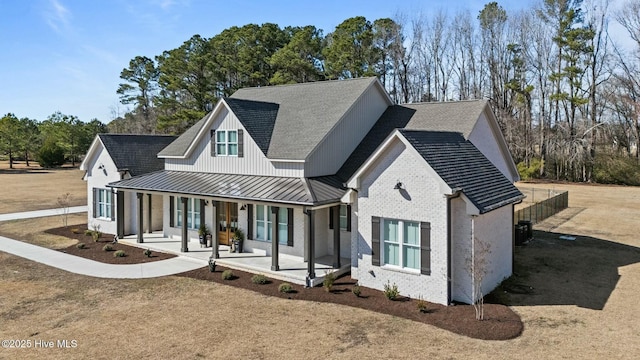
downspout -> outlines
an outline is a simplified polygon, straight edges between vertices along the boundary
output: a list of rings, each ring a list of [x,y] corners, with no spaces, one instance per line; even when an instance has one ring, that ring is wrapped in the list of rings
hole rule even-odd
[[[475,259],[475,221],[476,215],[472,215],[471,218],[471,269],[472,291],[472,303],[476,303],[475,283],[476,279],[475,278],[475,264],[476,266]]]
[[[452,304],[452,224],[451,203],[452,199],[456,198],[460,196],[462,190],[459,188],[453,189],[452,194],[444,194],[447,199],[446,211],[447,215],[447,272],[446,276],[447,280],[447,304]]]

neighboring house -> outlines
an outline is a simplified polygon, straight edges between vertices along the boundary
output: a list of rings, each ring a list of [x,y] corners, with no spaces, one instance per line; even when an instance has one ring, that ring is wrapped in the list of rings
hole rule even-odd
[[[85,173],[84,178],[87,182],[88,216],[88,227],[99,226],[101,232],[114,234],[137,233],[138,229],[136,197],[136,193],[126,192],[116,192],[106,184],[163,169],[165,161],[157,158],[157,153],[176,139],[176,136],[154,135],[98,134],[92,143],[80,167]],[[147,195],[147,207],[143,214],[144,228],[148,231],[162,230],[162,196],[153,196]],[[148,214],[155,214],[157,218],[150,218]],[[150,208],[158,211],[149,212]]]
[[[144,194],[153,194],[153,204],[163,203],[162,210],[152,207],[153,227],[160,226],[154,219],[162,217],[162,234],[182,240],[182,251],[188,251],[189,240],[197,237],[197,228],[203,223],[213,230],[214,242],[227,245],[237,228],[246,233],[245,249],[271,257],[271,271],[279,271],[279,254],[300,257],[307,262],[307,282],[315,284],[322,274],[315,274],[314,259],[331,255],[334,268],[339,268],[350,260],[352,277],[364,286],[380,289],[388,282],[397,284],[402,294],[444,304],[455,300],[469,302],[473,300],[472,282],[481,278],[469,268],[469,261],[483,256],[486,272],[481,282],[485,294],[511,274],[513,254],[513,205],[524,197],[513,185],[519,176],[487,101],[475,101],[394,105],[376,77],[280,86],[241,89],[228,98],[221,99],[212,111],[158,154],[165,169],[109,183],[118,193],[138,194],[137,207],[120,214],[130,224],[145,207]],[[138,231],[138,241],[144,241],[142,232]],[[487,246],[490,251],[473,251]],[[213,257],[220,256],[215,245]],[[125,227],[122,234],[132,232]],[[88,173],[90,189],[92,175]]]

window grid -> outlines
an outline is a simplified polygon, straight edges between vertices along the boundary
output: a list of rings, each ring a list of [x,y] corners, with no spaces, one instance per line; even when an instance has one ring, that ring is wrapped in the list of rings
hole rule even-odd
[[[420,226],[419,222],[390,219],[383,219],[381,223],[383,263],[384,265],[408,269],[420,270]]]

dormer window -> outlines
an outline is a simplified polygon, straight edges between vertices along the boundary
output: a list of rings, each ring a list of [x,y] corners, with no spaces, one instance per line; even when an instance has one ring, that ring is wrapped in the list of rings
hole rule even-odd
[[[213,131],[212,129],[212,149],[216,152],[212,151],[212,156],[220,156],[243,157],[243,151],[242,130],[221,130]]]

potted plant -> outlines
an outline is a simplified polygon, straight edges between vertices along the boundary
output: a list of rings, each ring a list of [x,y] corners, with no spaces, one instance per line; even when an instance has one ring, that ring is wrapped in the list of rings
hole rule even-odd
[[[234,233],[233,240],[233,244],[235,251],[235,252],[239,253],[243,252],[243,241],[245,240],[245,236],[242,230],[238,228],[237,228]]]
[[[207,224],[201,224],[198,230],[199,238],[199,242],[201,246],[201,248],[204,244],[206,247],[207,235],[210,234],[209,230],[206,225]]]

